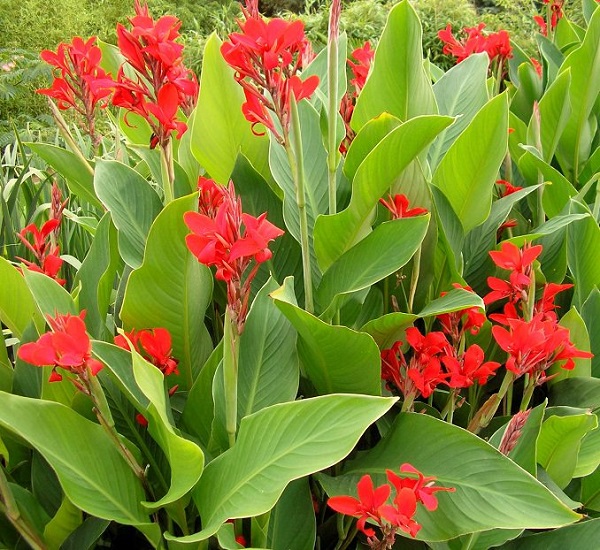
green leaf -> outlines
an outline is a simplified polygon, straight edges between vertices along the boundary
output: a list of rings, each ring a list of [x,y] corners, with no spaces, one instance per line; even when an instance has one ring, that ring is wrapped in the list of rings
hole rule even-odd
[[[0,287],[0,321],[6,325],[15,337],[21,338],[26,328],[33,319],[43,326],[32,295],[21,273],[8,261],[4,258],[0,256],[0,280],[2,280]]]
[[[351,123],[354,130],[358,131],[370,120],[385,112],[389,113],[403,121],[419,115],[436,113],[437,109],[430,79],[423,66],[422,33],[421,23],[409,0],[403,0],[389,12],[388,19],[378,44],[372,70],[358,99],[353,114]]]
[[[594,472],[581,480],[581,499],[585,507],[591,510],[600,511],[600,469],[598,469]]]
[[[575,525],[568,526],[542,533],[532,535],[520,538],[508,543],[502,547],[505,550],[563,550],[567,548],[572,548],[575,542],[577,550],[596,550],[598,546],[598,542],[600,535],[600,519],[594,519],[583,521]]]
[[[439,135],[432,146],[429,153],[429,160],[433,171],[460,133],[466,128],[476,114],[485,104],[488,100],[487,84],[486,86],[489,58],[486,53],[472,54],[463,61],[450,69],[434,84],[433,89],[438,106],[440,114],[458,117],[455,123]]]
[[[238,419],[264,408],[282,402],[293,401],[297,395],[299,375],[298,357],[296,351],[296,332],[290,323],[275,305],[269,294],[280,286],[271,278],[257,295],[251,306],[240,341],[240,350],[238,380]]]
[[[159,526],[151,524],[140,503],[145,497],[139,481],[130,469],[112,441],[101,426],[83,418],[71,409],[57,403],[0,393],[0,426],[24,439],[40,453],[55,471],[65,494],[73,504],[88,514],[140,528],[155,543],[160,537]]]
[[[581,414],[577,415],[561,416],[554,415],[544,420],[538,441],[537,454],[538,463],[543,467],[560,488],[566,487],[571,480],[573,476],[582,439],[586,433],[598,427],[598,421],[595,415],[589,414]]]
[[[76,528],[82,524],[82,511],[77,507],[66,497],[64,497],[60,507],[55,515],[45,527],[44,532],[44,539],[51,548],[60,548],[62,544]]]
[[[417,510],[416,519],[423,527],[416,538],[429,541],[447,540],[462,534],[494,529],[550,528],[572,523],[581,517],[567,508],[547,489],[535,479],[480,438],[458,427],[426,415],[411,413],[403,413],[398,415],[390,431],[378,445],[361,457],[348,463],[343,476],[336,478],[319,476],[330,496],[336,494],[351,494],[363,473],[371,473],[377,486],[384,481],[386,469],[397,470],[400,464],[407,462],[425,474],[436,476],[436,485],[455,488],[455,492],[437,492],[439,505],[436,511]]]
[[[573,477],[578,478],[589,476],[600,466],[600,430],[596,428],[585,435],[582,440]],[[597,420],[598,422],[598,414],[595,413]]]
[[[368,426],[390,409],[397,399],[352,395],[329,395],[271,406],[242,419],[237,440],[234,446],[208,465],[193,495],[203,520],[203,530],[196,534],[174,540],[191,543],[206,539],[217,531],[226,519],[254,516],[267,512],[274,506],[288,484],[292,481],[333,465],[349,453]],[[168,534],[166,539],[173,540]]]
[[[600,280],[600,264],[597,260],[600,256],[600,226],[590,215],[570,225],[567,231],[567,259],[569,268],[573,276],[575,284],[573,306],[580,308],[594,288],[598,287]],[[572,201],[571,211],[585,213],[589,212],[586,208]]]
[[[90,170],[89,166],[84,163],[82,159],[70,151],[50,144],[38,142],[36,143],[25,143],[29,148],[65,178],[69,187],[70,192],[85,201],[102,210],[105,209],[96,195],[93,182],[94,176]]]
[[[161,507],[179,500],[191,490],[200,478],[204,464],[204,456],[201,450],[195,443],[178,435],[172,425],[167,408],[167,394],[164,383],[164,377],[158,368],[144,360],[134,349],[132,353],[134,378],[140,389],[148,399],[149,403],[144,415],[148,421],[148,430],[153,439],[157,442],[165,454],[171,469],[171,484],[166,494],[156,502],[144,502],[144,506],[151,510],[155,510]]]
[[[592,358],[592,375],[597,378],[600,378],[600,290],[596,288],[590,292],[581,309],[581,315],[586,325],[590,340],[591,351],[594,355]]]
[[[569,94],[571,106],[571,114],[560,139],[557,156],[564,169],[573,172],[572,181],[577,181],[580,168],[590,155],[593,136],[590,133],[590,119],[600,91],[600,11],[596,10],[592,16],[584,39],[581,45],[568,55],[560,68],[560,73],[570,71],[571,80],[569,90]]]
[[[9,359],[4,335],[2,330],[0,330],[0,391],[12,392],[12,382],[14,373],[12,363]]]
[[[270,517],[267,542],[269,548],[284,548],[288,550],[313,550],[316,542],[316,518],[308,478],[304,477],[291,482],[286,488],[272,511]]]
[[[558,382],[550,388],[550,402],[552,406],[569,406],[581,408],[597,409],[600,408],[600,379],[596,378],[582,377],[584,378],[575,377],[573,378],[567,378]]]
[[[508,126],[508,102],[506,94],[502,94],[490,100],[474,117],[468,126],[456,139],[439,164],[433,176],[433,182],[446,196],[460,220],[465,231],[470,230],[484,221],[489,214],[491,206],[493,187],[507,150]]]
[[[381,391],[380,370],[381,366],[379,350],[371,337],[367,334],[355,331],[343,326],[329,325],[294,304],[285,286],[271,294],[276,304],[298,332],[298,352],[303,369],[319,394],[340,392],[349,393],[363,393],[373,395],[380,395]]]
[[[96,166],[94,183],[97,195],[110,212],[114,223],[119,232],[119,250],[124,261],[134,269],[141,265],[146,239],[152,222],[162,208],[162,203],[156,192],[140,174],[126,165],[116,161],[99,160]]]
[[[441,314],[448,313],[474,307],[485,308],[482,298],[474,293],[464,289],[453,289],[445,295],[430,302],[424,309],[419,312],[418,317],[436,316]]]
[[[150,230],[142,266],[132,272],[128,280],[120,316],[126,329],[165,328],[172,334],[173,354],[179,361],[180,376],[171,376],[173,383],[179,383],[182,389],[189,389],[198,370],[210,353],[212,346],[208,332],[202,321],[212,295],[213,279],[209,269],[197,261],[187,248],[184,238],[189,231],[183,220],[184,212],[197,209],[197,194],[174,200],[157,217]]]
[[[23,274],[26,282],[39,309],[44,316],[50,316],[54,317],[57,314],[66,314],[77,315],[79,312],[70,294],[57,282],[53,279],[41,273],[25,270]]]
[[[105,214],[99,223],[93,240],[89,250],[78,272],[73,287],[81,286],[78,297],[79,307],[87,311],[85,320],[88,332],[96,339],[108,339],[109,331],[106,325],[117,272],[122,265],[118,250],[117,232],[109,214]]]
[[[342,255],[338,260],[334,262],[324,274],[316,294],[317,301],[320,305],[322,311],[327,309],[337,297],[368,288],[377,282],[394,273],[408,262],[420,246],[427,230],[430,216],[426,215],[390,221],[381,224],[372,232]]]
[[[324,271],[345,252],[370,231],[370,219],[379,199],[423,149],[444,129],[452,123],[452,118],[434,115],[413,118],[394,129],[382,139],[360,165],[352,182],[352,195],[349,206],[343,211],[335,215],[319,216],[315,225],[315,251],[321,267]]]
[[[82,524],[81,526],[74,531],[64,543],[60,550],[89,550],[95,547],[97,541],[109,525],[109,521],[93,517],[88,517]]]
[[[207,40],[204,51],[203,66],[200,83],[200,92],[191,127],[191,152],[212,178],[222,184],[227,184],[239,152],[243,153],[260,173],[268,176],[268,137],[253,134],[251,123],[247,121],[241,111],[241,107],[245,100],[242,88],[234,79],[234,71],[227,65],[220,52],[221,40],[213,33]]]

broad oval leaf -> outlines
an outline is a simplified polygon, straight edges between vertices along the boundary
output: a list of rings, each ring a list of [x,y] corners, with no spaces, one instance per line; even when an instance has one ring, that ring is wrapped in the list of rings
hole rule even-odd
[[[242,419],[237,440],[234,446],[214,460],[208,465],[193,495],[203,520],[203,531],[179,539],[166,535],[167,539],[179,542],[191,543],[203,540],[214,534],[226,519],[255,516],[266,512],[274,506],[287,485],[292,481],[333,465],[349,453],[367,427],[390,409],[397,399],[338,394],[318,397],[271,406]]]

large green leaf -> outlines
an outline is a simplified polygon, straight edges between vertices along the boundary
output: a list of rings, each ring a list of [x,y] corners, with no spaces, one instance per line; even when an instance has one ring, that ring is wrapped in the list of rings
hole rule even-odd
[[[570,71],[571,80],[569,90],[569,94],[571,105],[571,114],[560,139],[557,154],[562,166],[573,173],[572,182],[576,182],[581,167],[590,155],[593,136],[589,134],[593,122],[590,118],[600,93],[600,10],[596,10],[590,20],[585,38],[580,46],[569,54],[560,68],[560,73]]]
[[[0,426],[24,439],[40,453],[55,471],[66,495],[77,507],[94,516],[137,527],[156,543],[160,536],[160,529],[151,523],[141,504],[144,497],[142,486],[102,427],[82,417],[71,409],[57,403],[12,395],[0,392]]]
[[[417,538],[430,541],[446,540],[462,534],[494,529],[551,528],[575,522],[582,516],[571,511],[538,481],[480,438],[460,428],[426,415],[411,413],[403,413],[398,415],[390,431],[375,448],[347,465],[343,476],[336,478],[321,477],[329,494],[350,494],[355,491],[356,484],[364,473],[371,473],[377,486],[384,481],[386,469],[397,470],[400,464],[408,462],[425,474],[435,476],[438,485],[455,488],[455,492],[438,493],[439,506],[435,512],[418,509],[416,519],[423,527]]]
[[[16,338],[20,338],[28,325],[33,318],[37,318],[39,323],[40,317],[32,295],[21,273],[8,261],[0,256],[0,280],[3,282],[0,286],[0,321],[6,325]]]
[[[590,340],[590,345],[591,351],[594,355],[592,358],[592,375],[600,379],[600,290],[596,287],[585,300],[581,309],[581,315],[586,325]]]
[[[315,512],[308,478],[306,477],[291,482],[286,488],[270,514],[267,540],[269,548],[284,548],[288,550],[313,550],[315,546],[316,532],[316,523]]]
[[[466,232],[484,221],[490,212],[493,188],[500,167],[507,151],[508,128],[508,99],[505,93],[490,100],[474,117],[468,126],[456,139],[440,162],[433,176],[433,183],[446,195]]]
[[[173,354],[179,361],[180,375],[176,379],[182,388],[189,389],[192,385],[194,376],[210,353],[212,345],[203,318],[212,294],[213,278],[209,269],[199,263],[189,251],[185,243],[185,236],[189,231],[183,220],[184,212],[197,209],[197,195],[193,194],[173,201],[157,217],[151,228],[142,266],[132,272],[128,280],[120,316],[127,330],[163,327],[170,331],[173,344]]]
[[[428,227],[429,215],[395,220],[381,224],[372,232],[342,255],[324,274],[320,285],[317,290],[316,297],[322,311],[326,310],[332,303],[336,297],[368,288],[375,283],[394,273],[408,262],[420,246]]]
[[[144,415],[148,421],[148,430],[150,434],[160,446],[166,456],[170,466],[171,474],[171,484],[167,493],[155,502],[144,502],[145,507],[153,510],[174,502],[181,498],[192,489],[200,477],[204,466],[204,457],[200,448],[193,442],[180,436],[173,427],[169,416],[166,393],[163,374],[153,365],[147,362],[136,352],[132,350],[133,368],[133,373],[136,383],[147,398],[149,402]]]
[[[62,544],[72,532],[80,526],[82,522],[82,511],[77,507],[66,497],[64,497],[61,504],[60,508],[51,520],[45,527],[44,532],[44,538],[51,548],[60,548]]]
[[[122,264],[118,251],[117,232],[109,214],[106,214],[100,221],[90,248],[77,274],[74,286],[81,284],[81,288],[78,295],[79,308],[87,310],[86,323],[88,331],[94,338],[101,339],[107,338],[109,334],[106,324],[114,286],[116,273]]]
[[[97,195],[110,212],[114,223],[119,232],[119,250],[124,261],[134,269],[141,265],[146,239],[152,222],[163,206],[157,193],[141,175],[128,166],[117,161],[99,160],[96,165],[94,184]]]
[[[274,506],[287,485],[292,481],[331,466],[347,456],[367,427],[390,409],[397,399],[352,395],[328,395],[319,397],[271,406],[242,419],[237,440],[234,446],[214,460],[207,466],[193,495],[203,521],[203,530],[196,534],[174,540],[191,543],[206,539],[217,531],[226,519],[254,516],[267,512]]]
[[[579,309],[592,291],[600,285],[600,248],[600,227],[593,217],[588,216],[571,224],[567,231],[567,258],[569,268],[573,276],[575,285],[573,305]],[[588,209],[572,201],[571,212],[589,213]]]
[[[98,208],[103,210],[103,205],[95,194],[93,182],[94,176],[90,169],[81,158],[70,151],[50,144],[38,142],[39,143],[27,143],[28,147],[65,178],[70,190],[73,194],[86,201]]]
[[[268,175],[268,140],[266,136],[260,137],[253,133],[251,123],[246,120],[240,108],[245,100],[242,88],[234,79],[234,71],[227,65],[220,52],[221,40],[213,33],[208,39],[205,46],[199,96],[191,125],[191,149],[194,156],[212,178],[222,184],[227,184],[239,152],[243,153],[261,174]]]
[[[296,351],[296,332],[290,323],[275,305],[269,294],[280,286],[271,278],[257,295],[250,309],[243,333],[240,338],[240,348],[238,382],[238,417],[241,418],[268,406],[283,402],[294,400],[297,394],[299,374],[298,357]]]
[[[443,156],[457,137],[466,127],[488,100],[487,81],[489,58],[485,53],[472,55],[449,70],[434,84],[433,89],[438,106],[440,114],[458,117],[455,123],[439,135],[430,149],[429,158],[433,171]]]
[[[423,67],[422,32],[421,23],[409,0],[403,0],[390,11],[387,22],[378,44],[372,70],[360,95],[353,113],[351,125],[358,132],[368,121],[384,112],[389,113],[403,121],[418,115],[436,113],[437,109],[430,79]]]
[[[532,535],[520,538],[508,543],[502,547],[505,550],[564,550],[568,548],[577,548],[577,550],[597,550],[600,537],[600,519],[594,519],[546,532]]]
[[[320,216],[315,223],[315,250],[321,267],[324,271],[347,250],[370,231],[370,219],[373,211],[379,200],[405,169],[417,156],[439,133],[452,123],[453,118],[433,115],[413,118],[390,131],[375,147],[360,165],[352,182],[352,195],[349,206],[343,211],[335,215]]]
[[[573,477],[577,463],[577,459],[582,439],[589,432],[597,428],[598,420],[593,414],[581,414],[564,416],[553,415],[546,419],[543,424],[538,441],[537,450],[537,459],[540,464],[561,489],[566,487]]]
[[[57,282],[53,279],[41,273],[25,270],[23,276],[39,309],[44,316],[49,316],[53,317],[57,314],[66,314],[77,315],[79,312],[70,294]]]
[[[285,286],[272,293],[276,304],[298,332],[298,351],[302,367],[319,394],[340,392],[379,395],[381,391],[379,350],[373,339],[368,334],[355,331],[346,327],[328,324],[297,306]]]

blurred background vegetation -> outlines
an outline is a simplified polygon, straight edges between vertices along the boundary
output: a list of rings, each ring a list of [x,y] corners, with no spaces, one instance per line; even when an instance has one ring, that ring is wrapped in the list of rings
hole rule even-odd
[[[94,35],[107,42],[115,43],[115,22],[124,23],[133,12],[133,1],[114,0],[22,0],[0,0],[0,88],[0,147],[14,139],[14,128],[32,133],[45,131],[51,124],[44,96],[35,94],[35,89],[49,85],[50,71],[39,59],[40,49],[55,49],[60,41],[69,41],[75,34],[85,38]],[[412,0],[422,20],[424,31],[424,50],[432,61],[445,69],[453,63],[442,54],[436,32],[450,22],[456,30],[484,21],[492,32],[504,27],[524,50],[533,52],[533,38],[535,30],[532,18],[541,3],[530,0]],[[239,2],[231,0],[146,0],[154,18],[170,12],[182,20],[181,31],[187,65],[200,72],[204,42],[213,30],[222,37],[236,29],[235,19],[240,16]],[[389,10],[397,0],[343,0],[342,27],[348,34],[351,49],[360,46],[367,40],[374,41],[381,33]],[[316,50],[323,46],[327,37],[328,0],[260,0],[261,11],[266,15],[298,16],[304,21],[308,35]]]

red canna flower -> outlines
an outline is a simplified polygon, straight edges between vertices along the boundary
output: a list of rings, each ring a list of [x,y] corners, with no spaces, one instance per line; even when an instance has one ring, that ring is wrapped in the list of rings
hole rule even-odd
[[[540,32],[543,36],[547,36],[547,26],[546,21],[544,17],[539,15],[537,15],[533,17],[534,22],[539,26]]]
[[[438,315],[437,318],[441,325],[442,330],[456,346],[459,342],[467,330],[472,334],[476,334],[486,321],[485,313],[478,307],[473,307],[462,310]],[[463,289],[473,293],[472,287],[467,286],[463,286],[457,283],[453,283],[454,288],[459,289]],[[441,292],[442,297],[448,293]]]
[[[317,87],[319,80],[315,75],[303,80],[297,74],[313,57],[312,50],[305,36],[303,23],[299,20],[290,22],[277,18],[267,21],[260,16],[256,4],[251,2],[250,8],[243,8],[245,21],[237,21],[241,32],[231,33],[221,47],[221,52],[225,60],[236,72],[235,78],[244,90],[246,101],[242,107],[243,114],[252,125],[254,131],[256,125],[261,124],[270,130],[278,141],[285,144],[289,128],[291,95],[298,101],[311,96]],[[282,136],[273,120],[273,115],[277,118],[283,132]]]
[[[411,538],[416,536],[421,527],[413,518],[417,508],[417,500],[415,492],[408,488],[399,488],[393,500],[393,505],[385,505],[381,507],[380,515],[394,527],[399,528],[403,531],[410,534]]]
[[[382,198],[378,201],[390,211],[392,215],[392,219],[396,219],[412,217],[428,213],[427,209],[421,207],[409,208],[409,201],[405,194],[397,194],[392,197],[390,194],[387,201]]]
[[[129,342],[134,346],[135,350],[167,376],[173,373],[179,374],[177,367],[179,361],[172,357],[172,342],[170,332],[164,328],[155,328],[153,329],[133,330],[124,335],[117,335],[114,339],[115,345],[127,350],[131,350]]]
[[[60,224],[60,219],[54,218],[44,223],[40,230],[35,224],[31,224],[22,229],[17,235],[21,241],[32,253],[35,259],[35,262],[28,261],[20,257],[16,257],[22,261],[29,270],[42,273],[56,280],[59,284],[64,286],[66,280],[58,278],[58,274],[64,261],[60,258],[60,248],[52,243]],[[31,234],[34,242],[30,242],[27,237]]]
[[[503,186],[505,189],[501,196],[505,197],[523,189],[524,188],[520,186],[516,186],[512,185],[510,182],[501,179],[496,181],[496,184]]]
[[[43,60],[54,67],[54,79],[50,88],[38,89],[37,92],[57,100],[58,107],[63,110],[72,108],[82,116],[86,123],[86,128],[96,146],[99,140],[95,132],[95,115],[97,106],[103,107],[107,104],[103,101],[110,95],[110,88],[97,83],[110,77],[100,68],[101,50],[96,44],[97,37],[92,37],[85,41],[79,37],[74,37],[70,44],[63,43],[59,44],[57,51],[43,50],[40,55]]]
[[[91,342],[86,332],[86,327],[84,322],[85,310],[77,316],[67,314],[46,318],[52,330],[42,335],[38,341],[24,344],[19,348],[18,355],[20,359],[36,366],[52,366],[52,372],[49,378],[50,382],[62,380],[62,375],[55,370],[59,367],[70,372],[80,379],[85,380],[89,372],[93,377],[103,368],[103,364],[97,360],[91,357]],[[79,389],[83,389],[79,381],[72,380]]]
[[[400,466],[400,473],[411,474],[408,476],[399,476],[394,472],[390,470],[386,470],[386,474],[389,481],[398,491],[405,489],[409,489],[415,493],[417,501],[422,503],[428,511],[433,511],[437,509],[438,503],[434,493],[440,491],[455,492],[454,488],[439,487],[439,486],[434,487],[433,485],[437,478],[433,476],[424,476],[422,473],[409,463],[405,463]],[[413,478],[416,474],[417,478]]]
[[[272,224],[266,218],[266,212],[257,217],[242,212],[241,199],[236,196],[232,181],[227,187],[219,186],[211,180],[202,177],[199,181],[200,201],[199,212],[187,212],[184,216],[184,221],[192,233],[186,236],[186,243],[188,248],[201,264],[216,267],[216,278],[227,283],[228,302],[237,315],[238,328],[241,333],[246,316],[251,282],[255,275],[260,264],[270,259],[272,254],[268,247],[270,242],[283,234],[283,231]],[[253,261],[255,266],[248,271]]]
[[[385,484],[375,488],[370,475],[364,475],[357,484],[358,499],[348,496],[341,496],[331,497],[328,501],[328,505],[337,512],[347,515],[358,517],[357,528],[368,537],[372,537],[376,534],[373,529],[365,527],[366,521],[370,519],[380,524],[380,509],[388,499],[391,489],[389,485]]]
[[[450,55],[456,58],[458,63],[475,53],[487,52],[490,61],[497,60],[502,63],[512,57],[512,49],[510,45],[510,38],[507,32],[503,30],[496,33],[483,34],[483,30],[485,27],[485,23],[481,23],[476,27],[470,28],[466,27],[462,30],[463,37],[460,41],[453,35],[451,23],[445,29],[438,31],[438,36],[444,44],[443,53]]]
[[[542,66],[540,62],[535,58],[531,57],[530,60],[538,76],[541,78],[543,73]]]
[[[474,343],[458,358],[452,355],[446,355],[441,358],[442,363],[450,374],[450,379],[445,383],[451,388],[466,388],[471,386],[476,382],[480,385],[484,385],[490,377],[495,375],[496,371],[500,367],[500,363],[492,361],[484,362],[484,353],[481,347]]]

